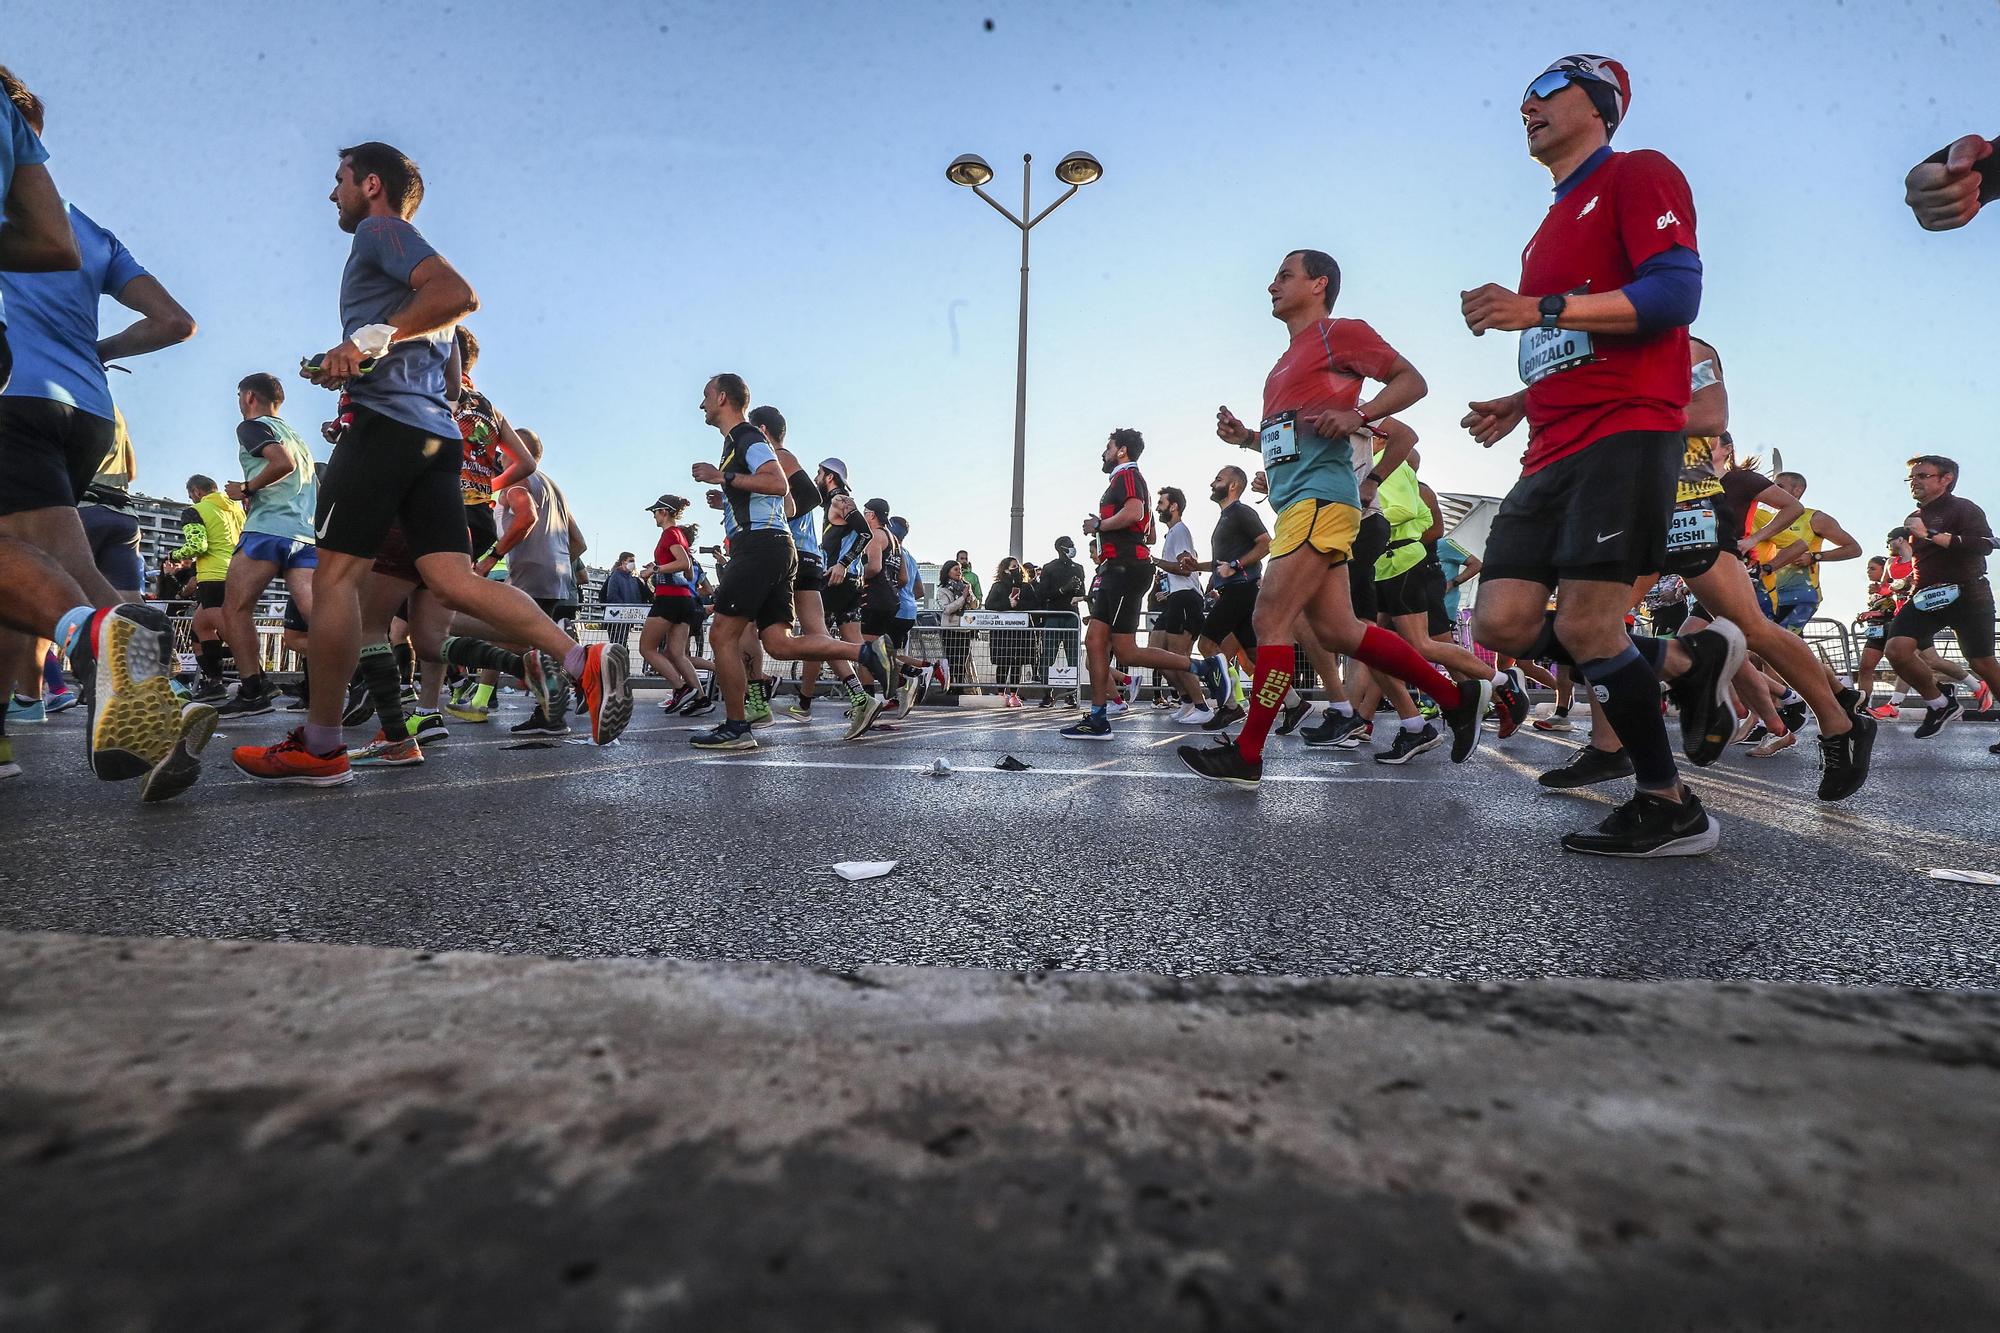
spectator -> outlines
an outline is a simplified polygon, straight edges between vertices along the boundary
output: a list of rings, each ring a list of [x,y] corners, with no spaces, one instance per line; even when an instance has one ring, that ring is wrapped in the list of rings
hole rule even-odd
[[[1034,634],[1023,629],[991,630],[990,639],[997,680],[1005,689],[1009,707],[1021,706],[1017,688],[1023,669],[1035,662]],[[1031,585],[1027,585],[1020,561],[1008,556],[997,568],[993,588],[986,594],[985,610],[997,612],[1030,612],[1040,608]]]
[[[961,549],[956,554],[956,560],[963,572],[963,576],[970,587],[974,603],[983,607],[985,595],[983,588],[966,550]]]
[[[628,551],[620,554],[616,562],[606,576],[600,592],[603,607],[642,605],[650,603],[650,594],[635,572],[636,554]],[[613,621],[606,615],[607,640],[612,643],[625,644],[629,638],[631,626],[627,621]]]
[[[955,559],[945,563],[938,576],[937,602],[947,663],[953,681],[969,685],[974,684],[969,651],[970,631],[960,628],[964,612],[978,608],[969,583],[963,576],[963,566]]]
[[[1079,666],[1077,625],[1061,617],[1075,617],[1077,603],[1087,590],[1083,567],[1074,559],[1075,545],[1071,537],[1064,535],[1055,540],[1056,557],[1040,569],[1036,587],[1044,616],[1040,663],[1045,682],[1059,654],[1073,667]],[[1050,706],[1054,700],[1053,689],[1044,692],[1041,706]]]

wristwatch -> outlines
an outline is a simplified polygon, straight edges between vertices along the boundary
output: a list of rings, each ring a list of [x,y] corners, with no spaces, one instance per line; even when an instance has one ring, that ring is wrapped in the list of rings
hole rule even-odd
[[[1540,298],[1538,305],[1541,317],[1539,323],[1539,328],[1550,329],[1558,328],[1558,321],[1566,308],[1567,296],[1562,294],[1555,294]]]

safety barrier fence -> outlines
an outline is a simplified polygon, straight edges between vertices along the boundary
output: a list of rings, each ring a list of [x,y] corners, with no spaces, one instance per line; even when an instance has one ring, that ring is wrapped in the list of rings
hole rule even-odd
[[[1031,697],[1086,688],[1082,637],[1087,620],[1071,612],[967,612],[956,626],[943,626],[926,612],[910,635],[908,655],[927,661],[943,658],[950,666],[954,693],[969,695],[1013,693]],[[606,606],[596,618],[572,622],[571,631],[580,642],[622,642],[633,648],[633,673],[642,681],[655,678],[637,655],[638,630],[646,618],[647,606]],[[1854,674],[1867,643],[1865,632],[1833,619],[1812,619],[1801,636],[1821,661],[1837,673]],[[284,644],[285,626],[279,617],[260,617],[255,620],[264,670],[279,674],[298,672],[304,662]],[[183,672],[195,669],[197,646],[191,615],[171,615],[176,648]],[[1452,637],[1489,661],[1493,654],[1475,644],[1470,633],[1471,610],[1462,609]],[[1946,661],[1965,662],[1954,635],[1947,631],[1935,643]],[[1300,657],[1297,686],[1308,693],[1320,686],[1309,662]],[[1142,621],[1142,642],[1150,640],[1155,614],[1147,611]],[[789,680],[800,676],[799,663],[775,664]],[[1157,685],[1153,671],[1141,674],[1145,686]]]

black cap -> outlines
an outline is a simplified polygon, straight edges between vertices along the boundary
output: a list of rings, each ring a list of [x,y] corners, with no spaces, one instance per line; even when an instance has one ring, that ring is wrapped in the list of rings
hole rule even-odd
[[[890,506],[886,499],[878,498],[869,499],[863,507],[873,513],[879,518],[886,523],[891,514]]]
[[[683,506],[676,503],[679,498],[671,495],[663,495],[647,507],[647,512],[673,511]]]

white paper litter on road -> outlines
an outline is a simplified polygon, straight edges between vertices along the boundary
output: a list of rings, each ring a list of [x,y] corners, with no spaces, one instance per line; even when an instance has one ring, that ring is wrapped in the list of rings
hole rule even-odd
[[[884,877],[898,867],[899,861],[889,861],[864,861],[835,863],[831,869],[844,880],[855,881]]]
[[[947,777],[952,775],[954,771],[948,760],[939,756],[926,771],[932,776],[939,777]]]
[[[1934,880],[2000,887],[2000,874],[1986,872],[1941,868],[1926,869],[1927,876]]]

